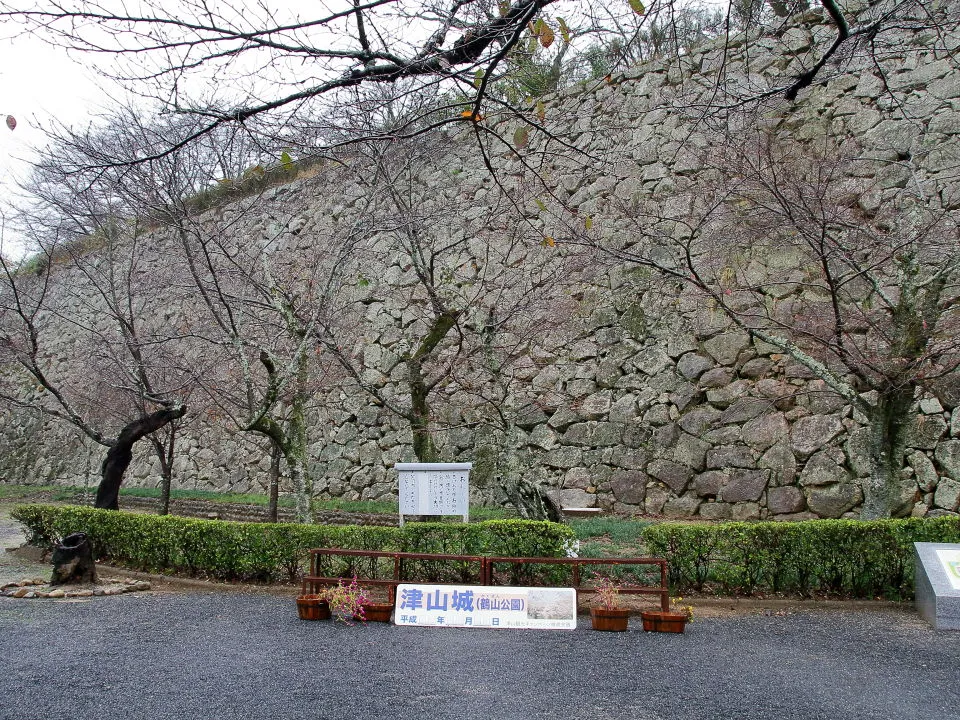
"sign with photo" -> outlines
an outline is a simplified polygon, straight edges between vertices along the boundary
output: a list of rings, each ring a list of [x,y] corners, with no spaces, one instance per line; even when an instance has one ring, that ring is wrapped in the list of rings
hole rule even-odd
[[[937,555],[945,570],[948,578],[952,586],[955,590],[960,590],[960,548],[936,548]]]
[[[401,584],[397,590],[394,620],[397,625],[436,627],[468,627],[503,629],[576,629],[576,591],[572,588],[544,588]]]

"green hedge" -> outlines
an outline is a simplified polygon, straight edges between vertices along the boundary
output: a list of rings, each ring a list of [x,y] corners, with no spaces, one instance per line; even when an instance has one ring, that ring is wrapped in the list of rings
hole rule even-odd
[[[215,521],[101,510],[79,506],[21,505],[13,509],[12,516],[24,526],[31,544],[49,547],[71,532],[85,532],[92,539],[98,557],[146,571],[172,572],[231,580],[271,581],[295,578],[303,568],[309,549],[317,547],[471,555],[534,556],[559,556],[574,535],[568,527],[552,523],[515,520],[499,520],[468,524],[438,523],[410,523],[402,527],[308,525]]]
[[[643,528],[643,540],[650,554],[668,559],[671,587],[675,592],[704,591],[730,595],[764,592],[799,594],[824,594],[848,597],[901,599],[912,597],[914,578],[913,542],[960,542],[960,517],[867,521],[843,520],[821,520],[798,522],[725,523],[714,525],[659,524]]]

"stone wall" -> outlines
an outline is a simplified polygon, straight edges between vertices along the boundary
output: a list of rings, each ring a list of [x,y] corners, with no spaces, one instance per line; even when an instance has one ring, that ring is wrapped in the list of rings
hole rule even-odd
[[[518,412],[509,428],[479,429],[456,394],[437,398],[437,438],[444,461],[477,461],[474,489],[477,501],[501,501],[495,477],[512,461],[524,476],[550,486],[565,505],[708,519],[856,517],[863,498],[862,417],[807,370],[772,346],[753,340],[680,284],[597,257],[562,287],[565,341],[561,350],[545,348],[514,368]],[[612,242],[633,232],[622,208],[641,199],[667,208],[687,191],[719,137],[693,111],[712,79],[707,70],[720,64],[721,48],[708,46],[670,64],[652,63],[606,81],[576,85],[546,102],[543,125],[552,137],[533,132],[524,158],[502,149],[491,155],[503,188],[492,181],[471,142],[472,131],[446,134],[437,141],[445,154],[419,176],[425,204],[447,212],[443,232],[461,237],[493,222],[521,225],[543,238],[563,238],[565,224],[589,217],[599,239]],[[960,79],[955,58],[960,37],[904,33],[898,49],[874,64],[852,54],[825,69],[822,79],[792,103],[770,104],[758,118],[770,131],[802,141],[855,139],[876,162],[860,172],[874,181],[872,191],[858,199],[865,212],[877,209],[907,182],[895,158],[916,157],[924,175],[942,189],[942,208],[953,214],[960,208]],[[311,417],[310,471],[318,494],[355,499],[396,497],[395,462],[413,460],[409,423],[370,400],[348,377],[318,389]],[[363,190],[347,172],[331,168],[313,178],[299,180],[206,216],[210,224],[230,222],[238,243],[281,232],[289,258],[308,258],[318,236],[369,211]],[[919,397],[898,515],[956,514],[960,500],[960,400]],[[409,267],[381,256],[372,284],[351,296],[367,308],[356,342],[361,378],[402,399],[404,375],[397,359],[406,331],[423,326],[407,295],[388,290],[409,285]],[[9,409],[4,412],[4,470],[7,480],[95,484],[98,450],[56,422]],[[174,468],[178,487],[246,492],[264,490],[270,459],[249,435],[229,432],[208,414],[186,426]],[[726,65],[745,93],[765,88],[800,64],[815,39],[831,31],[812,13],[774,41],[736,42]],[[67,329],[47,348],[62,378],[83,375]],[[136,485],[156,485],[158,464],[141,450],[127,481]],[[174,323],[190,320],[190,298],[178,298],[153,314]],[[158,231],[147,264],[170,269],[163,231]],[[550,193],[522,192],[534,172],[545,182]],[[60,285],[82,284],[74,272],[54,270]],[[27,438],[43,438],[47,452],[30,454]],[[503,211],[504,195],[512,192],[519,211]],[[517,121],[505,120],[497,129],[510,138]],[[561,142],[579,150],[560,153]],[[764,270],[776,273],[776,257]]]

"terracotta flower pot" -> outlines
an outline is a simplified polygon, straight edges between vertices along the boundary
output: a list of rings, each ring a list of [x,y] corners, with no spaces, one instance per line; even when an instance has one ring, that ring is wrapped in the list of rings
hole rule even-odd
[[[389,623],[394,607],[392,603],[381,603],[367,602],[363,604],[364,615],[363,620],[373,622],[378,622]],[[354,619],[362,619],[355,615]]]
[[[658,611],[642,611],[641,616],[644,631],[649,632],[660,632],[683,633],[689,617],[683,613],[677,613]]]
[[[305,595],[297,597],[297,608],[300,619],[313,621],[330,619],[331,613],[329,605],[326,601],[315,595]]]
[[[624,632],[628,630],[629,610],[623,609],[613,609],[591,608],[591,617],[593,629],[598,631],[619,632]]]

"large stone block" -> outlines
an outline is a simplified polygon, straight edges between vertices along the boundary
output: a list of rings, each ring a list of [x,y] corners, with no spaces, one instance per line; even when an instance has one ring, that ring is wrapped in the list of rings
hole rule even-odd
[[[683,376],[689,380],[697,380],[705,372],[714,367],[714,360],[695,353],[686,353],[677,363],[677,368]]]
[[[735,469],[729,471],[727,481],[721,491],[719,499],[725,502],[733,503],[754,502],[759,500],[767,486],[770,471],[764,470],[753,470]]]
[[[612,392],[608,390],[604,390],[590,395],[581,402],[577,411],[579,416],[586,419],[600,419],[607,415],[612,405]]]
[[[960,482],[951,478],[944,478],[940,480],[934,496],[934,505],[939,508],[954,512],[958,511],[960,504]]]
[[[717,497],[729,478],[727,472],[716,470],[710,470],[697,475],[694,485],[697,494],[702,497]]]
[[[532,446],[538,447],[548,451],[557,445],[557,435],[547,424],[535,426],[528,436],[528,443]]]
[[[764,451],[776,443],[789,439],[789,426],[783,414],[779,412],[759,416],[744,424],[741,434],[744,443],[756,451]]]
[[[683,383],[675,391],[669,394],[669,400],[672,402],[679,412],[682,412],[688,407],[695,403],[700,401],[702,396],[699,389],[695,386],[689,383]]]
[[[755,391],[761,396],[772,401],[775,408],[782,411],[790,410],[796,403],[796,387],[782,381],[771,378],[766,378],[757,381],[754,386]]]
[[[689,467],[671,461],[663,460],[653,460],[646,468],[647,473],[652,477],[664,483],[672,490],[674,494],[679,495],[685,490],[694,473]]]
[[[732,467],[741,468],[751,468],[756,466],[756,457],[751,449],[743,445],[730,445],[726,446],[720,446],[711,448],[706,455],[706,466],[711,469],[716,469]]]
[[[678,421],[679,426],[685,431],[695,436],[702,436],[704,432],[717,425],[721,416],[721,411],[709,406],[702,406],[693,409],[680,417]]]
[[[814,487],[809,489],[807,495],[807,505],[811,511],[824,518],[839,518],[845,513],[861,503],[863,499],[861,488],[857,484],[850,482],[844,482],[831,485]]]
[[[732,518],[733,510],[733,506],[729,504],[721,502],[711,502],[701,504],[699,508],[699,516],[706,520],[716,521],[721,520],[728,520]]]
[[[548,452],[543,455],[543,463],[550,467],[565,469],[569,469],[575,467],[580,464],[582,457],[582,452],[579,448],[566,446],[560,447]]]
[[[697,511],[701,504],[701,500],[695,497],[687,496],[672,498],[668,499],[664,505],[662,513],[665,517],[678,518],[687,518],[696,515]]]
[[[612,404],[609,413],[608,417],[611,422],[627,423],[632,421],[637,418],[638,414],[637,396],[631,393],[622,397]]]
[[[699,471],[704,470],[706,454],[711,447],[709,443],[703,441],[687,433],[682,433],[676,443],[673,454],[673,459],[677,462]]]
[[[923,492],[931,492],[935,490],[939,481],[939,477],[932,461],[923,452],[914,452],[907,455],[907,463],[914,471],[918,488]]]
[[[951,440],[938,444],[934,456],[937,462],[946,474],[955,480],[960,480],[960,440]]]
[[[647,490],[644,504],[645,512],[651,515],[659,515],[663,512],[663,508],[668,499],[672,496],[669,489],[657,486],[649,488]]]
[[[825,382],[817,379],[810,382],[807,387],[808,397],[808,406],[813,414],[825,415],[838,411],[846,404],[846,400],[835,392],[829,389]]]
[[[639,422],[634,422],[627,425],[624,430],[622,441],[624,445],[629,448],[644,448],[650,443],[652,436],[652,431],[646,424]]]
[[[872,464],[870,452],[871,434],[870,427],[860,427],[850,432],[845,447],[848,464],[858,477],[868,477],[872,471]]]
[[[658,428],[653,431],[652,441],[653,447],[657,449],[657,454],[664,455],[666,450],[675,446],[680,437],[681,432],[677,424],[671,422]]]
[[[613,473],[610,480],[610,488],[618,502],[634,505],[641,505],[646,497],[646,485],[648,477],[645,473],[638,471],[624,471],[620,470]]]
[[[772,404],[768,401],[749,397],[745,397],[738,400],[728,407],[723,413],[720,421],[724,424],[730,424],[743,423],[753,419],[772,409]]]
[[[948,431],[948,424],[941,416],[919,415],[914,419],[908,443],[909,446],[921,449],[934,449],[940,440]]]
[[[844,455],[838,448],[828,448],[815,454],[809,458],[800,475],[799,481],[800,485],[805,486],[827,485],[850,480],[850,473],[842,466]]]
[[[672,360],[666,352],[658,347],[646,347],[635,355],[632,360],[634,366],[642,373],[648,376],[654,376],[672,365]]]
[[[741,398],[747,395],[749,391],[750,383],[745,380],[737,380],[724,387],[713,390],[708,390],[706,394],[708,402],[717,408],[724,409],[728,407]]]
[[[732,369],[723,367],[711,369],[701,375],[699,379],[699,387],[706,389],[715,389],[724,387],[731,383],[733,379],[734,373]]]
[[[769,512],[774,515],[780,515],[800,512],[806,509],[806,501],[805,497],[800,489],[794,486],[785,486],[781,487],[773,487],[768,489],[767,494],[766,506]]]
[[[606,466],[610,466],[610,470],[617,469],[635,470],[644,468],[649,461],[649,453],[644,450],[630,450],[625,452],[621,452],[613,448],[606,448],[599,452],[600,460],[595,459],[596,453],[590,453],[590,464],[594,466],[601,462]],[[588,454],[584,453],[584,459],[586,462]]]
[[[819,415],[811,415],[800,419],[795,422],[791,431],[791,445],[794,452],[802,457],[806,457],[825,446],[842,432],[843,427],[839,418],[835,416]]]
[[[598,448],[619,445],[622,439],[623,427],[620,423],[600,422],[586,422],[584,423],[575,423],[568,428],[562,437],[563,444]]]
[[[703,347],[718,364],[729,366],[735,363],[740,352],[750,346],[750,337],[744,332],[728,332],[716,336],[704,341]]]
[[[595,507],[597,500],[596,494],[588,493],[582,489],[573,488],[569,489],[563,489],[559,491],[559,499],[562,507]]]
[[[761,357],[746,362],[740,370],[739,373],[741,377],[753,379],[760,379],[764,377],[771,371],[773,364],[769,358]]]
[[[759,520],[761,515],[759,504],[752,502],[743,502],[732,505],[732,519],[736,521],[752,521]]]

